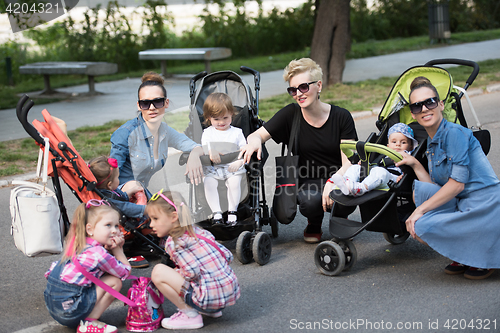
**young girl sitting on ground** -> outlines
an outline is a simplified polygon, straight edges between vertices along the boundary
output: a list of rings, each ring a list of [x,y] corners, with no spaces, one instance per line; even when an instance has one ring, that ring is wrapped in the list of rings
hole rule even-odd
[[[194,222],[191,217],[189,210],[181,195],[176,192],[166,192],[162,190],[152,196],[147,205],[146,212],[151,219],[150,226],[159,237],[167,237],[165,250],[178,268],[173,269],[163,264],[157,264],[152,271],[152,281],[161,292],[167,298],[180,310],[170,317],[162,320],[162,327],[169,329],[193,329],[203,327],[203,320],[201,314],[215,318],[222,316],[221,310],[228,306],[233,305],[240,296],[240,288],[236,275],[229,265],[233,258],[232,253],[222,245],[216,243],[212,234],[203,229],[191,226]]]
[[[74,262],[78,262],[81,266],[103,282],[115,290],[120,291],[123,280],[129,276],[131,268],[123,251],[124,238],[119,228],[119,213],[109,205],[107,201],[91,199],[86,203],[82,203],[75,211],[70,229],[65,242],[64,254],[61,260],[53,263],[49,270],[45,275],[48,281],[44,295],[47,308],[52,317],[61,324],[72,328],[77,327],[77,333],[86,332],[112,333],[117,331],[117,327],[101,323],[98,319],[114,300],[113,296],[94,284],[76,269]]]
[[[367,192],[382,186],[386,186],[390,181],[394,182],[398,182],[401,175],[401,169],[388,162],[386,167],[374,166],[370,168],[368,176],[361,182],[359,183],[361,167],[360,165],[351,165],[343,176],[338,173],[334,174],[328,181],[334,183],[341,191],[345,195],[350,195],[355,197],[360,196]],[[413,130],[407,125],[403,123],[398,123],[390,127],[388,134],[388,142],[387,147],[398,152],[405,151],[409,153],[415,149],[418,143],[414,138]],[[388,161],[385,158],[383,162]]]
[[[213,163],[220,163],[220,157],[221,153],[238,151],[247,143],[241,129],[236,127],[231,126],[232,118],[234,114],[234,109],[230,97],[224,93],[212,93],[205,101],[203,108],[205,123],[210,126],[204,130],[201,139],[204,150],[208,148],[210,159]],[[224,224],[217,188],[219,180],[224,180],[227,188],[228,212],[227,225],[232,226],[236,225],[237,221],[237,210],[241,195],[241,191],[240,186],[242,177],[245,172],[243,165],[245,162],[241,159],[228,164],[221,164],[204,167],[204,187],[206,200],[212,211],[214,224]]]
[[[128,217],[142,219],[144,215],[144,211],[146,206],[147,200],[144,189],[140,183],[136,181],[127,181],[126,192],[118,188],[119,184],[119,172],[117,160],[106,156],[100,156],[89,161],[88,166],[95,177],[97,181],[96,188],[100,190],[102,194],[106,197],[108,201],[114,205],[120,212]],[[135,202],[129,202],[132,196]]]

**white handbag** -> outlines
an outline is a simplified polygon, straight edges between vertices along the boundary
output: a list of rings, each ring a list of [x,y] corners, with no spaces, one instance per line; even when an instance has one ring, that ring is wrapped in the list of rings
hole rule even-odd
[[[47,188],[47,176],[49,144],[48,138],[44,138],[45,144],[45,153],[40,149],[37,168],[38,181],[42,172],[42,184],[25,181],[15,180],[11,183],[17,186],[11,190],[10,205],[10,209],[12,221],[11,230],[16,247],[28,257],[46,256],[61,253],[63,249],[64,231],[64,225],[59,208],[57,198],[54,192]]]

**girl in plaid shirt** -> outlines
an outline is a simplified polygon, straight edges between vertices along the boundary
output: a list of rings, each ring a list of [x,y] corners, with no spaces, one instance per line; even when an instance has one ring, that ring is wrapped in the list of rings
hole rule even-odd
[[[49,270],[45,275],[48,281],[44,295],[47,308],[54,319],[63,325],[70,327],[77,327],[77,332],[89,332],[108,333],[117,332],[117,327],[110,325],[106,325],[98,320],[115,298],[93,283],[77,270],[74,264],[75,260],[85,269],[115,290],[120,291],[123,281],[129,276],[131,268],[123,252],[124,239],[119,226],[120,213],[108,205],[108,201],[91,199],[86,203],[82,203],[75,211],[69,232],[66,238],[64,254],[61,260],[53,263]]]
[[[152,272],[152,280],[156,286],[172,303],[178,307],[179,311],[170,317],[162,320],[162,327],[169,329],[193,329],[203,327],[202,314],[208,316],[216,318],[222,315],[221,310],[228,306],[233,305],[240,296],[240,288],[236,275],[229,265],[232,261],[233,257],[231,252],[223,246],[215,242],[213,235],[204,229],[192,226],[193,222],[189,210],[180,194],[175,192],[166,192],[160,191],[153,195],[146,207],[146,212],[150,218],[150,226],[159,238],[168,236],[165,247],[166,251],[177,267],[173,269],[163,264],[156,265]]]

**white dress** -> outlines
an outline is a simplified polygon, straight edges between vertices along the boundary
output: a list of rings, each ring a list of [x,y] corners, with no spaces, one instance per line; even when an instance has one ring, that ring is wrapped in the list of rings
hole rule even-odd
[[[203,131],[201,141],[204,151],[204,153],[208,155],[209,149],[215,149],[221,154],[225,154],[237,151],[246,144],[246,140],[241,129],[236,127],[230,126],[230,128],[224,131],[217,130],[212,125]],[[229,172],[228,170],[229,164],[219,164],[214,166],[204,166],[204,171],[205,177],[212,177],[221,180],[225,180],[233,175],[245,173],[245,169],[243,165],[235,172]]]

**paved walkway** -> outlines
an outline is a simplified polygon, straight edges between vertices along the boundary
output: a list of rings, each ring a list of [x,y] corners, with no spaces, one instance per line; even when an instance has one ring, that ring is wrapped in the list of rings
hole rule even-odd
[[[88,97],[79,97],[66,101],[42,105],[36,105],[32,108],[28,118],[31,122],[35,118],[41,119],[41,110],[46,109],[53,115],[65,120],[70,130],[87,125],[99,125],[114,119],[130,119],[136,116],[137,89],[140,83],[140,78],[133,78],[116,81],[97,83],[96,90],[104,93],[103,95]],[[344,77],[344,82],[355,82],[370,79],[375,79],[385,76],[398,76],[407,69],[416,65],[421,65],[432,59],[445,58],[458,58],[477,61],[500,58],[500,39],[488,41],[414,51],[347,61]],[[21,138],[28,137],[15,115],[15,109],[0,110],[0,141],[4,141]],[[173,110],[186,107],[190,104],[188,83],[189,79],[175,78],[167,81],[166,86],[171,105],[169,110]],[[261,89],[260,98],[265,98],[284,93],[287,85],[282,78],[282,70],[270,72],[261,73]],[[85,93],[88,89],[88,85],[84,85],[58,89],[70,93]],[[253,78],[249,76],[243,76],[244,80],[253,88]]]

